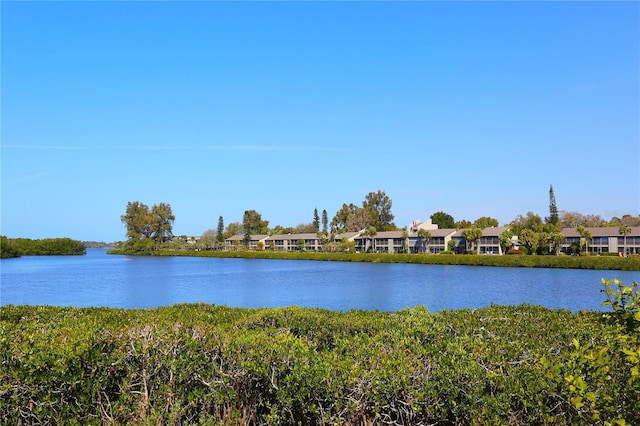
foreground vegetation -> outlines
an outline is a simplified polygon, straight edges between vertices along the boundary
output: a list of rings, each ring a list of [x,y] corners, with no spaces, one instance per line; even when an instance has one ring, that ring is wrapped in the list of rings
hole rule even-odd
[[[531,306],[503,307],[430,313],[421,307],[391,313],[354,311],[344,313],[296,307],[272,309],[238,309],[207,305],[181,305],[151,310],[9,306],[1,307],[0,340],[0,396],[0,421],[4,424],[36,423],[175,424],[567,424],[640,424],[640,321],[637,288],[617,281],[605,283],[612,314],[555,310]]]
[[[390,263],[400,263],[454,265],[483,266],[518,267],[571,268],[575,269],[640,271],[640,255],[624,258],[616,256],[519,256],[515,255],[501,256],[435,254],[399,254],[377,253],[331,253],[288,251],[290,252],[248,250],[242,251],[179,251],[163,250],[143,252],[132,250],[110,250],[108,254],[127,255],[181,256],[215,257],[222,258],[252,258],[302,260],[359,262]]]
[[[23,256],[50,255],[82,255],[86,254],[86,247],[82,242],[68,238],[28,239],[29,238],[8,238],[4,236],[0,236],[0,258],[13,258]]]

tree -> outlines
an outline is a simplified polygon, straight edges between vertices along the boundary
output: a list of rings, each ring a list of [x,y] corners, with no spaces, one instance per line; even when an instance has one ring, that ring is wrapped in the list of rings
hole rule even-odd
[[[21,252],[19,246],[10,239],[5,236],[0,236],[0,258],[13,258],[21,256]]]
[[[237,235],[243,234],[243,227],[241,223],[237,222],[233,222],[228,225],[227,224],[226,230],[224,234],[225,238]]]
[[[587,229],[584,226],[580,225],[582,226],[578,226],[577,231],[581,237],[582,238],[584,239],[585,245],[585,251],[587,255],[588,253],[588,245],[589,241],[592,237],[592,233]]]
[[[550,185],[549,194],[549,217],[545,218],[546,223],[553,224],[551,225],[557,226],[559,222],[559,218],[558,209],[556,203],[553,187],[554,186]]]
[[[371,242],[368,246],[368,250],[366,246],[364,251],[371,251],[371,250],[375,251],[375,248],[373,242],[374,242],[374,238],[377,233],[377,231],[375,227],[374,226],[370,226],[361,233],[362,236],[367,237],[371,240]]]
[[[454,225],[455,228],[458,229],[465,229],[473,227],[474,224],[471,222],[465,219],[466,220],[457,221]]]
[[[216,240],[219,242],[224,242],[225,239],[224,234],[224,221],[222,216],[219,216],[217,228]]]
[[[423,253],[424,253],[429,241],[432,237],[432,234],[427,230],[423,229],[419,229],[418,232],[418,236],[421,240],[423,249]]]
[[[546,224],[544,227],[543,232],[539,234],[540,244],[544,244],[550,253],[552,252],[558,256],[560,252],[560,244],[565,240],[565,236],[551,223]]]
[[[351,232],[356,232],[369,227],[372,226],[370,220],[370,216],[364,208],[356,207],[353,211],[349,216],[346,223],[346,231]]]
[[[220,242],[216,239],[218,234],[213,229],[209,229],[202,234],[199,240],[199,244],[206,250],[215,247],[217,243],[219,243]]]
[[[619,227],[619,234],[624,236],[624,254],[626,254],[627,250],[627,235],[631,233],[632,229],[629,225],[624,224]]]
[[[539,234],[530,229],[526,228],[518,234],[519,243],[528,249],[529,253],[535,256],[539,242]]]
[[[542,218],[538,215],[532,212],[528,212],[526,216],[519,215],[516,219],[510,223],[509,228],[515,233],[513,234],[519,235],[522,230],[527,229],[532,231],[536,233],[542,232],[544,225]]]
[[[317,208],[315,208],[314,211],[313,225],[315,232],[319,232],[320,228],[320,219]]]
[[[121,220],[125,225],[128,242],[133,242],[145,238],[149,238],[151,234],[151,222],[152,218],[149,209],[147,205],[138,201],[128,202],[127,205],[125,214],[121,216]]]
[[[394,216],[391,212],[392,202],[385,192],[379,190],[376,192],[370,192],[365,198],[362,204],[363,207],[369,215],[370,219],[370,224],[375,227],[377,231],[391,230],[395,229],[395,225],[393,222]]]
[[[432,223],[438,225],[438,229],[451,229],[455,227],[455,222],[454,217],[442,211],[439,211],[434,213],[430,216]]]
[[[322,222],[323,228],[322,230],[324,234],[327,234],[328,232],[328,217],[326,209],[323,209],[322,214]]]
[[[351,214],[355,211],[358,207],[353,204],[343,204],[342,206],[335,215],[331,222],[332,232],[340,233],[341,232],[347,231],[347,223]],[[360,228],[359,230],[364,228]]]
[[[503,252],[506,252],[512,245],[512,239],[514,235],[512,231],[509,229],[504,230],[499,236],[500,244],[503,250]]]
[[[151,236],[157,244],[161,244],[169,240],[173,236],[172,231],[173,223],[175,220],[175,216],[172,212],[171,206],[167,203],[161,202],[161,203],[152,205],[151,214],[152,218],[150,228]]]
[[[601,216],[597,215],[583,215],[577,212],[563,212],[560,217],[559,224],[559,228],[577,228],[578,226],[591,227],[599,227],[603,225],[604,221]]]
[[[472,228],[467,229],[462,232],[462,236],[466,239],[465,240],[471,243],[471,250],[475,250],[475,242],[481,239],[482,237],[482,229],[476,227],[472,227]]]
[[[452,252],[453,253],[455,249],[456,245],[456,244],[455,240],[452,239],[448,241],[447,246],[448,251]]]
[[[402,236],[404,244],[404,253],[408,253],[409,251],[409,233],[406,227],[402,229]]]
[[[494,218],[484,216],[479,218],[475,221],[473,226],[477,228],[482,229],[493,227],[497,227],[499,224],[498,220]]]
[[[242,224],[244,229],[245,234],[267,234],[269,221],[262,220],[261,215],[257,211],[253,210],[248,210],[244,212]]]

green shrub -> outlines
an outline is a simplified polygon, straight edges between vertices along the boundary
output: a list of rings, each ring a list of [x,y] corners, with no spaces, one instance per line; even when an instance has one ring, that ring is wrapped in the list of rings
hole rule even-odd
[[[0,423],[129,424],[520,424],[640,423],[639,330],[629,326],[623,316],[549,309],[533,306],[503,306],[432,313],[422,306],[395,312],[359,311],[339,312],[304,308],[240,309],[202,304],[186,304],[150,310],[16,306],[0,306],[0,393]],[[623,294],[608,295],[621,312],[635,312],[634,291],[620,290]]]
[[[443,253],[439,255],[417,254],[365,253],[339,253],[260,251],[201,251],[197,252],[175,251],[151,251],[146,253],[123,250],[110,250],[110,254],[169,256],[186,256],[232,258],[248,258],[327,261],[362,262],[455,265],[482,266],[515,267],[571,268],[578,269],[625,270],[640,271],[640,256],[619,257],[597,256],[584,257],[572,256],[472,256],[451,255]]]

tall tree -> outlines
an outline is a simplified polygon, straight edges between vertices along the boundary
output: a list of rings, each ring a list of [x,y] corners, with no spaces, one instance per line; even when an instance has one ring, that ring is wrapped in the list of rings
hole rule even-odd
[[[243,219],[243,226],[245,234],[267,234],[268,230],[268,226],[269,222],[262,219],[261,215],[257,211],[253,210],[248,210],[244,212]]]
[[[424,253],[429,241],[432,237],[432,234],[427,230],[423,229],[419,229],[417,234],[420,239],[421,239],[422,245],[422,252]]]
[[[624,236],[624,253],[626,256],[627,250],[627,235],[631,233],[632,229],[629,225],[624,224],[619,227],[619,234]]]
[[[323,209],[322,213],[322,217],[323,233],[326,234],[328,233],[328,217],[326,209]]]
[[[226,230],[224,234],[225,238],[233,236],[242,234],[244,233],[242,224],[238,222],[232,222],[226,226]]]
[[[223,216],[219,216],[217,228],[216,240],[219,242],[224,242],[225,239],[224,234],[224,223]]]
[[[320,219],[317,208],[314,208],[313,226],[315,231],[315,232],[319,232],[320,228]]]
[[[153,205],[151,211],[152,220],[150,228],[151,236],[155,241],[158,244],[164,243],[173,236],[172,231],[173,223],[175,220],[175,216],[172,212],[171,206],[167,203],[161,202],[161,203]]]
[[[482,229],[481,229],[477,227],[471,227],[473,228],[466,229],[462,232],[462,236],[464,237],[466,241],[471,243],[471,250],[475,250],[475,243],[482,238]]]
[[[152,219],[150,211],[147,205],[138,201],[137,201],[127,203],[125,214],[121,216],[121,220],[124,224],[126,229],[126,236],[130,242],[151,237],[151,225]]]
[[[392,200],[386,194],[384,191],[379,190],[376,192],[371,192],[367,194],[362,204],[363,207],[369,215],[370,219],[370,224],[375,227],[377,231],[391,230],[395,229],[395,225],[393,222],[394,216],[391,212],[392,204]]]
[[[370,226],[361,233],[362,236],[368,237],[368,239],[372,241],[371,242],[368,246],[368,248],[365,247],[365,251],[375,251],[375,246],[374,244],[375,238],[373,238],[377,235],[377,231],[375,227],[374,226]]]
[[[370,221],[371,217],[367,211],[364,208],[356,207],[355,208],[352,213],[348,216],[345,228],[346,232],[356,232],[372,226]]]
[[[219,241],[217,239],[217,233],[213,229],[209,229],[202,234],[198,242],[202,248],[206,250],[209,249],[214,248]]]
[[[555,197],[553,187],[554,186],[550,185],[549,194],[549,217],[545,218],[546,223],[553,224],[551,225],[557,226],[559,222],[559,215]]]
[[[509,229],[505,229],[499,236],[500,244],[504,254],[510,247],[511,249],[512,243],[512,239],[514,235],[512,231]]]
[[[492,227],[496,227],[500,224],[499,223],[497,219],[490,217],[484,216],[479,218],[475,221],[473,226],[480,229],[484,229]]]
[[[342,207],[337,211],[331,223],[332,231],[338,233],[343,232],[347,230],[347,223],[349,216],[353,214],[358,207],[353,204],[352,203],[348,205],[343,203]]]
[[[457,229],[465,229],[473,227],[474,225],[473,223],[465,219],[458,221],[454,224],[454,227]]]
[[[537,249],[539,242],[539,234],[530,229],[526,228],[519,233],[518,238],[520,244],[528,248],[529,254],[536,255]]]
[[[542,218],[538,215],[532,212],[528,212],[526,216],[518,215],[518,217],[511,222],[509,226],[512,231],[518,236],[523,229],[528,229],[536,233],[542,232],[544,225]]]
[[[455,228],[455,221],[453,217],[449,214],[442,211],[439,211],[432,214],[431,217],[432,223],[438,225],[438,229],[450,229]]]
[[[585,251],[587,255],[589,252],[588,248],[589,240],[593,237],[591,232],[583,226],[581,225],[577,227],[577,231],[581,237],[582,238],[584,239],[585,243]]]

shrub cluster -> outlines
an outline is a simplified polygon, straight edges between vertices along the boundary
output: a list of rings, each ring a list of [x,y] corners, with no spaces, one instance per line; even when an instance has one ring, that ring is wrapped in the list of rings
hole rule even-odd
[[[1,236],[0,252],[1,258],[41,255],[82,255],[86,254],[86,247],[82,242],[68,238],[52,238],[35,240],[24,238],[15,238],[11,239]]]
[[[602,313],[553,310],[528,305],[430,313],[422,306],[396,312],[334,311],[298,308],[240,309],[200,304],[145,310],[11,306],[1,307],[0,340],[1,424],[39,423],[176,424],[544,424],[640,423],[640,379],[638,373],[640,353],[640,329],[637,323],[621,322],[615,317],[603,318]]]
[[[400,254],[378,253],[328,253],[291,251],[287,252],[273,251],[201,251],[194,252],[176,251],[158,251],[146,253],[123,250],[110,250],[108,254],[135,255],[171,256],[188,256],[230,258],[251,258],[303,260],[390,263],[400,263],[477,266],[561,268],[600,270],[623,270],[640,271],[640,256],[619,257],[605,256],[510,256],[431,254]]]

